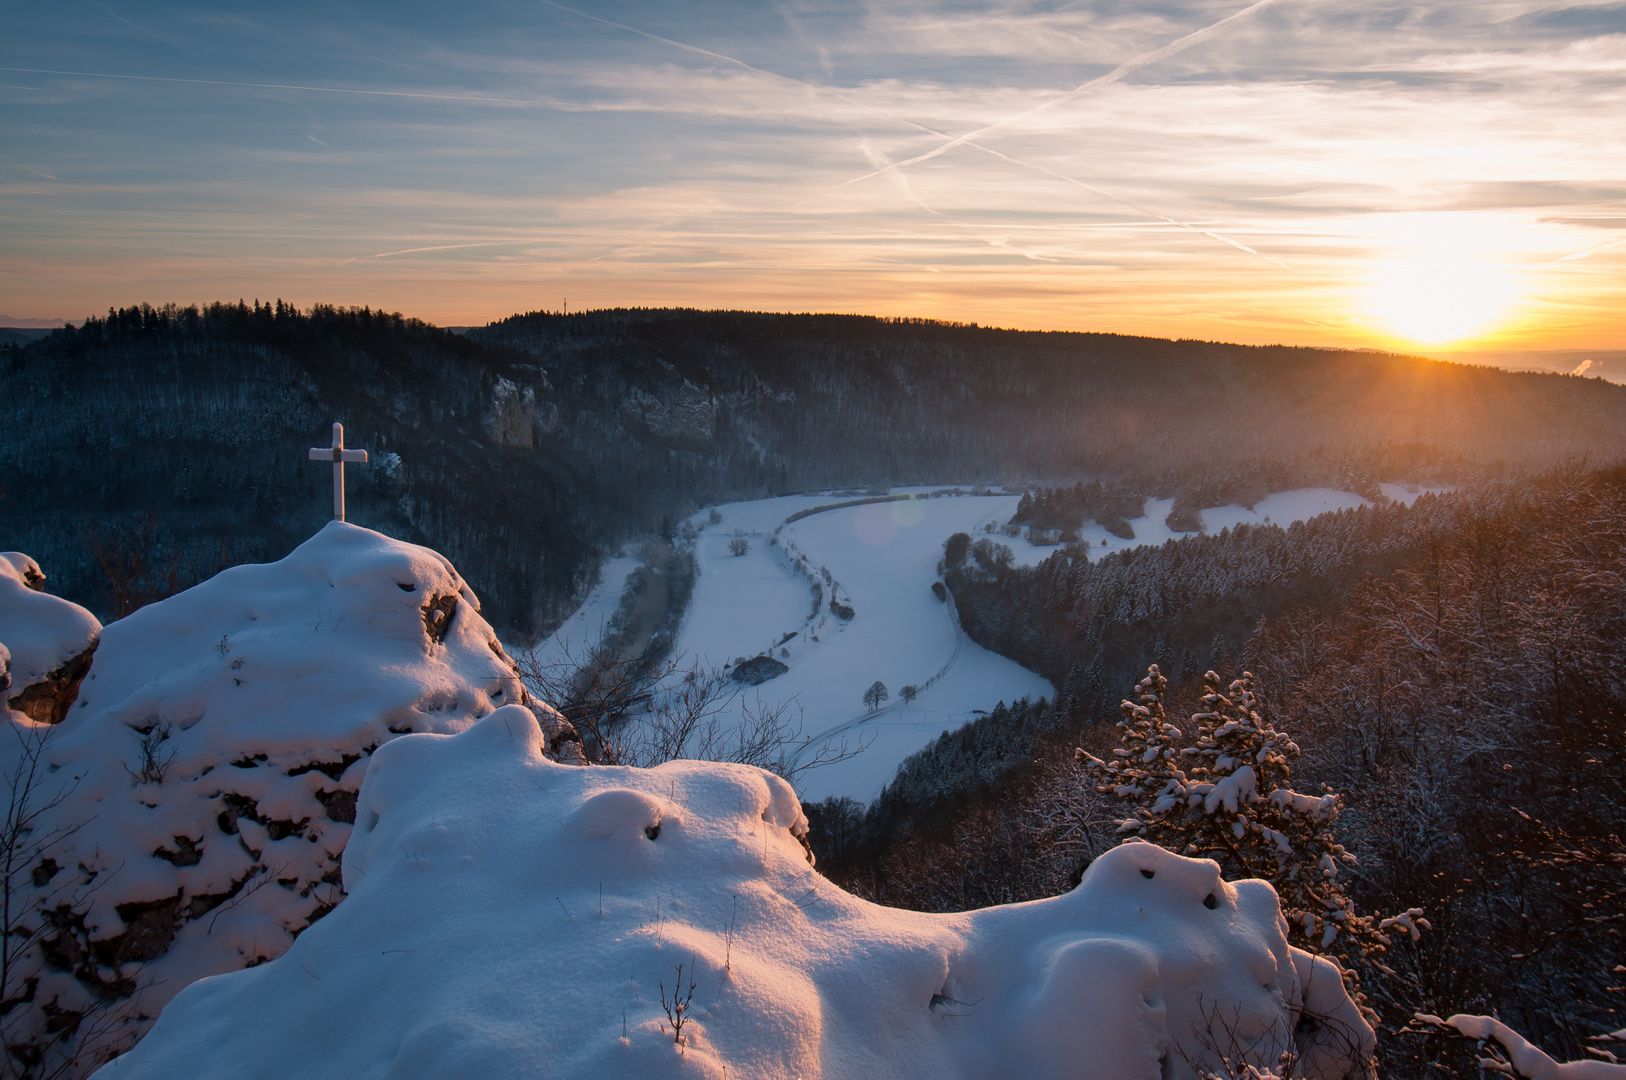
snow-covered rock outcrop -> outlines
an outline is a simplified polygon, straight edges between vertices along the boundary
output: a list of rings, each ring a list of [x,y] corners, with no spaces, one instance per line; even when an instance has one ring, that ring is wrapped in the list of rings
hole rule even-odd
[[[1372,1037],[1330,965],[1287,946],[1274,891],[1261,881],[1221,882],[1215,863],[1183,858],[1148,844],[1127,844],[1097,859],[1074,891],[1049,900],[942,916],[881,908],[844,893],[816,874],[799,836],[807,827],[793,790],[775,776],[744,766],[675,762],[649,770],[615,767],[569,768],[546,758],[542,732],[526,707],[503,707],[456,736],[414,735],[383,746],[370,759],[343,865],[348,899],[271,963],[196,983],[175,998],[145,1041],[97,1074],[107,1080],[178,1077],[502,1077],[913,1078],[1191,1078],[1227,1057],[1311,1077],[1365,1076]]]
[[[73,702],[94,653],[102,627],[93,614],[78,605],[45,592],[45,576],[36,560],[18,552],[0,552],[0,643],[7,647],[11,660],[9,689],[3,691],[10,707],[41,723],[55,723],[61,720]]]
[[[54,728],[11,718],[0,759],[12,771],[32,752],[42,767],[32,800],[42,815],[34,835],[52,840],[18,876],[13,916],[29,947],[6,992],[19,993],[19,969],[37,981],[27,1002],[4,1020],[7,1043],[50,1044],[63,1016],[94,1015],[111,1046],[137,1034],[175,993],[196,979],[272,959],[341,899],[339,860],[354,822],[356,793],[373,749],[407,732],[459,732],[501,706],[524,699],[524,691],[473,594],[447,560],[432,551],[347,524],[333,523],[278,563],[239,566],[106,627],[77,702]],[[69,639],[41,621],[32,640]]]

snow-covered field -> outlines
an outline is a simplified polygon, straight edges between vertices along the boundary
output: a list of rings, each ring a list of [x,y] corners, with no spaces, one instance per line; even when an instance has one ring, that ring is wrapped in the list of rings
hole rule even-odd
[[[617,610],[628,579],[640,564],[640,559],[624,550],[605,561],[600,568],[598,582],[574,613],[549,637],[539,644],[536,650],[536,661],[541,670],[553,670],[562,665],[580,662],[588,651],[603,639]]]
[[[998,532],[1017,508],[1018,495],[932,494],[933,488],[894,489],[908,499],[827,509],[787,523],[796,514],[849,500],[839,495],[803,495],[728,504],[689,518],[699,577],[677,639],[676,653],[683,667],[722,668],[768,654],[790,669],[744,694],[767,705],[787,705],[812,743],[804,756],[825,745],[865,750],[839,763],[807,771],[799,781],[803,799],[845,794],[865,801],[876,795],[906,756],[1000,702],[1054,695],[1049,681],[965,639],[953,611],[932,593],[944,540],[957,531],[990,538],[1011,548],[1016,565],[1035,565],[1060,550]],[[1345,490],[1314,488],[1271,494],[1250,508],[1234,505],[1203,510],[1204,531],[1214,533],[1243,524],[1289,524],[1327,512],[1366,505],[1368,500]],[[577,655],[600,635],[637,560],[624,553],[607,564],[589,601],[541,648],[545,657]],[[1123,540],[1092,521],[1080,533],[1091,558],[1181,537],[1165,524],[1173,499],[1148,499],[1143,515],[1130,521],[1135,537]],[[1385,496],[1410,503],[1426,488],[1386,483]],[[879,711],[865,706],[863,692],[879,680],[889,695]],[[854,609],[850,622],[831,613],[831,597]],[[904,685],[921,688],[912,703],[900,699]],[[744,540],[745,554],[730,550]]]
[[[1250,508],[1235,504],[1202,510],[1203,531],[1211,535],[1240,524],[1274,524],[1285,526],[1325,513],[1369,505],[1369,500],[1351,492],[1328,488],[1308,488],[1270,494]],[[1150,545],[1159,545],[1187,534],[1172,531],[1164,521],[1173,508],[1174,499],[1147,499],[1143,516],[1128,520],[1135,535],[1132,540],[1115,536],[1100,525],[1090,521],[1079,532],[1092,560],[1110,553]],[[1023,538],[997,537],[1013,550],[1015,565],[1034,566],[1059,549],[1055,546],[1033,546]],[[1379,485],[1386,497],[1410,506],[1424,491],[1441,492],[1451,488],[1386,483]]]
[[[689,662],[718,667],[767,652],[789,666],[788,672],[745,693],[769,703],[789,703],[816,748],[830,738],[865,750],[839,763],[807,771],[799,783],[805,800],[845,794],[865,800],[875,796],[907,755],[1001,701],[1055,694],[1046,679],[965,639],[949,609],[932,591],[945,538],[956,532],[980,533],[985,522],[1004,523],[1015,510],[1018,497],[961,495],[872,504],[825,511],[786,525],[792,513],[843,500],[828,496],[798,496],[721,506],[721,523],[708,524],[708,511],[692,517],[700,576],[677,640],[677,652]],[[886,685],[890,698],[877,713],[864,706],[863,694],[876,680]],[[850,622],[830,613],[831,590],[856,613]],[[823,595],[818,615],[813,616],[813,581],[795,568],[804,562]],[[745,556],[730,555],[729,542],[743,537],[751,547]],[[923,688],[913,703],[902,702],[899,691],[908,684]]]

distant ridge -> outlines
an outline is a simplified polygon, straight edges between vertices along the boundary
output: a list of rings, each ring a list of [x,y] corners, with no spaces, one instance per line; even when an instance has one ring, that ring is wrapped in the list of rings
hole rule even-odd
[[[1600,464],[1626,459],[1626,389],[1597,379],[1500,371],[1392,354],[992,328],[909,319],[658,309],[522,314],[459,334],[395,314],[320,305],[305,312],[281,302],[122,309],[24,344],[0,344],[9,393],[0,396],[0,546],[34,554],[61,593],[105,615],[110,613],[87,537],[145,538],[150,573],[185,584],[227,562],[280,557],[327,519],[326,479],[305,457],[335,419],[375,460],[352,471],[351,520],[439,550],[471,569],[493,625],[521,638],[563,616],[593,574],[599,551],[638,532],[671,530],[684,513],[709,503],[797,491],[904,484],[1028,483],[1038,478],[1101,476],[1154,492],[1230,486],[1371,488],[1378,480],[1511,473],[1580,459]]]

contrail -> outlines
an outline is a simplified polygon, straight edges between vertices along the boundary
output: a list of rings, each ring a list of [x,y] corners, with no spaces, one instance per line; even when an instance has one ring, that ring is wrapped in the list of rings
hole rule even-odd
[[[663,43],[690,52],[721,60],[759,74],[782,79],[805,86],[813,86],[801,81],[756,67],[748,63],[726,55],[654,34],[626,24],[604,18],[549,0],[537,0],[542,4],[606,25],[614,27],[647,39]]]
[[[883,174],[889,171],[929,160],[1000,128],[1061,105],[1091,91],[1116,82],[1135,71],[1210,39],[1232,22],[1243,19],[1276,0],[1256,0],[1251,5],[1217,22],[1152,51],[1133,57],[1110,72],[1080,85],[1067,93],[963,135],[951,139],[933,150],[842,183],[837,188],[848,186]]]
[[[1216,232],[1160,214],[1091,184],[1066,175],[1042,165],[1016,158],[975,142],[969,142],[965,144],[1010,163],[1034,170],[1085,190],[1168,224],[1194,232],[1270,262],[1283,269],[1290,269],[1285,262],[1261,253],[1255,249]]]
[[[1621,239],[1581,251],[1569,254],[1554,260],[1546,265],[1547,268],[1559,265],[1560,263],[1584,259],[1596,253],[1602,252],[1626,243],[1626,239]]]
[[[419,247],[375,254],[354,256],[341,262],[351,262],[366,259],[378,259],[405,254],[516,244],[533,243],[537,241],[522,238]]]
[[[550,0],[537,0],[544,5],[690,52],[720,60],[748,71],[830,96],[921,132],[949,141],[933,152],[905,161],[889,163],[865,176],[839,184],[833,190],[900,169],[906,165],[933,157],[965,144],[1013,164],[1032,169],[1125,206],[1163,222],[1197,233],[1287,269],[1287,264],[1222,235],[1149,210],[1099,188],[1046,167],[1005,154],[974,142],[975,138],[1002,125],[1052,107],[1096,87],[1113,82],[1142,67],[1206,40],[1231,22],[1244,17],[1276,0],[1258,0],[1247,8],[1161,48],[1133,58],[1106,75],[1086,83],[1066,95],[963,136],[956,138],[836,90],[755,66],[731,56],[644,31],[633,26],[596,16]],[[941,215],[908,190],[906,196],[929,211]],[[795,210],[814,200],[806,200],[789,208]]]
[[[326,87],[294,84],[274,84],[216,80],[43,69],[0,67],[0,71],[45,74],[64,76],[211,86],[225,86],[243,88],[288,90],[379,97],[392,97],[473,103],[538,105],[556,108],[578,109],[588,107],[554,100],[509,98],[490,96],[436,94],[423,92],[389,91]]]

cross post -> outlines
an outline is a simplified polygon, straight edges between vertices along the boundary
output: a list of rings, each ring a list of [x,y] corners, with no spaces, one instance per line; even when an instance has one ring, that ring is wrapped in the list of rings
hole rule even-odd
[[[342,423],[335,422],[332,426],[332,445],[327,448],[310,448],[309,455],[310,460],[331,461],[333,466],[333,519],[341,522],[345,521],[344,462],[367,463],[368,455],[365,450],[345,449]]]

